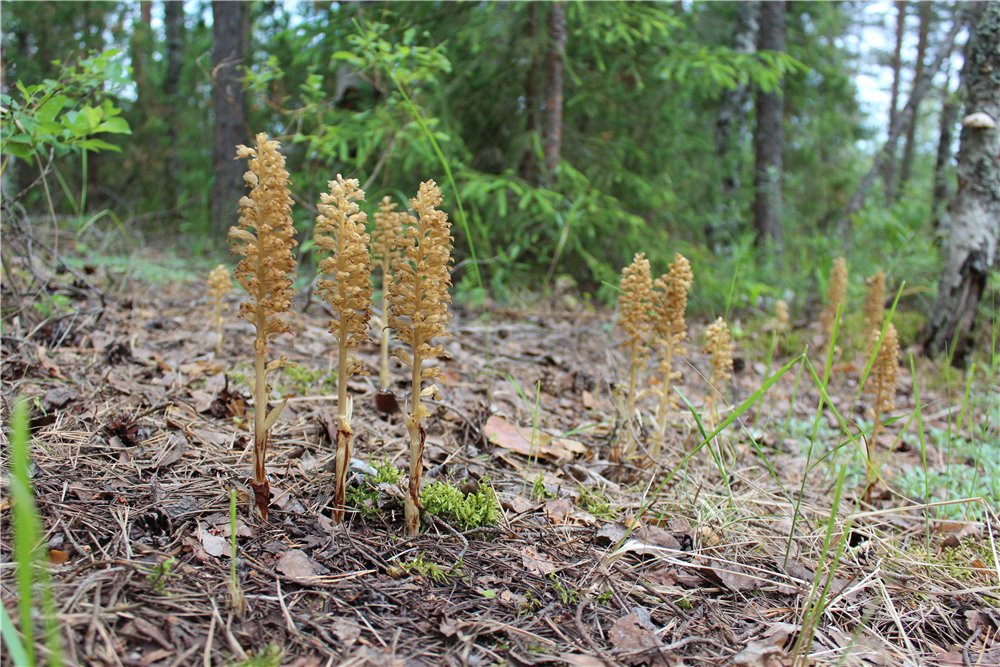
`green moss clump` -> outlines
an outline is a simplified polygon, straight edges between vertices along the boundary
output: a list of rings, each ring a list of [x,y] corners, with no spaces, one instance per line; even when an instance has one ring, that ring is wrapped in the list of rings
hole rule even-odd
[[[501,511],[495,492],[487,483],[481,482],[473,493],[465,494],[454,485],[446,482],[435,482],[424,487],[421,493],[421,503],[428,514],[435,516],[462,530],[468,530],[498,524]]]

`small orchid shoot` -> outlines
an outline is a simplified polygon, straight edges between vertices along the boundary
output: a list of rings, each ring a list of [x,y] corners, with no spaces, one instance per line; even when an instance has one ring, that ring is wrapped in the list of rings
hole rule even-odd
[[[223,320],[222,314],[223,310],[223,298],[233,289],[228,269],[223,265],[219,265],[209,273],[207,281],[208,293],[213,305],[213,318],[215,326],[215,353],[217,357],[222,355],[224,339]]]
[[[396,211],[397,205],[388,197],[384,197],[378,211],[374,215],[374,226],[371,245],[374,265],[379,269],[381,276],[381,302],[380,355],[379,392],[376,405],[379,406],[379,398],[383,402],[380,411],[385,412],[395,411],[395,399],[391,391],[391,381],[389,361],[389,351],[391,332],[388,320],[389,314],[389,286],[392,276],[392,266],[402,249],[402,233],[404,224],[410,220],[408,213]]]

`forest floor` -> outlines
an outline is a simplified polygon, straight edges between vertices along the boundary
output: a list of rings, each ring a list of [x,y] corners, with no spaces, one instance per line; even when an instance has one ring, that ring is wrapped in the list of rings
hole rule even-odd
[[[425,483],[448,479],[466,489],[489,484],[503,507],[498,525],[467,531],[434,519],[419,538],[405,538],[398,490],[382,484],[340,529],[331,523],[335,364],[322,303],[297,303],[293,337],[281,336],[273,348],[299,365],[274,381],[276,394],[293,394],[273,433],[268,463],[274,503],[267,524],[248,510],[250,327],[233,316],[240,294],[229,296],[224,354],[215,356],[210,307],[196,282],[153,285],[80,263],[77,274],[52,274],[34,300],[63,295],[47,313],[5,315],[2,341],[4,418],[14,394],[32,402],[33,482],[49,551],[66,660],[73,665],[575,665],[786,665],[806,656],[815,665],[1000,665],[1000,524],[996,515],[997,481],[994,454],[1000,451],[995,384],[981,371],[966,399],[963,373],[950,381],[927,360],[917,359],[920,412],[907,362],[901,372],[895,417],[876,443],[883,479],[870,502],[862,501],[865,397],[856,387],[863,364],[837,359],[825,404],[807,366],[780,352],[768,368],[766,331],[750,332],[738,340],[736,376],[722,391],[722,417],[738,415],[707,445],[692,413],[681,404],[671,415],[666,449],[657,465],[609,464],[610,444],[625,437],[639,453],[647,441],[652,399],[640,400],[640,415],[625,422],[614,408],[610,389],[625,373],[609,311],[586,308],[568,296],[540,299],[520,308],[456,309],[428,431]],[[406,466],[406,432],[399,415],[380,417],[373,406],[379,353],[374,342],[358,354],[373,374],[352,381],[357,459]],[[692,322],[679,387],[703,420],[711,421],[709,366],[698,345],[705,324]],[[2,505],[2,598],[12,617],[18,608],[8,501]],[[230,489],[239,490],[237,573],[248,608],[238,615],[230,599]],[[815,325],[803,322],[795,329],[799,340],[819,340]],[[395,366],[396,393],[406,395],[405,373]],[[763,392],[763,385],[791,360],[790,368]],[[5,308],[17,303],[5,290]]]

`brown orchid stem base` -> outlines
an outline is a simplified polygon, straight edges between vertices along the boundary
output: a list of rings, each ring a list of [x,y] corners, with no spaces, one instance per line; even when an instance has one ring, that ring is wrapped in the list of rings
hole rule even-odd
[[[619,464],[623,461],[625,448],[625,438],[627,438],[630,425],[631,414],[626,404],[628,400],[619,386],[612,390],[612,402],[618,419],[617,431],[613,436],[609,456],[609,461],[613,464]]]
[[[262,438],[259,439],[255,438],[254,453],[254,478],[250,481],[250,485],[253,491],[255,505],[258,509],[264,521],[267,521],[270,497],[269,483],[267,479],[264,464],[268,443],[268,434],[264,433]]]
[[[347,472],[350,464],[353,435],[349,425],[342,422],[338,424],[336,438],[335,486],[332,517],[334,525],[343,523],[345,513],[344,508],[347,479]]]
[[[871,437],[866,440],[867,474],[867,483],[863,495],[864,502],[870,502],[877,480],[875,465],[875,452],[876,442],[881,426],[880,420],[881,416],[880,411],[876,410],[874,416],[874,424]]]
[[[269,436],[266,426],[267,404],[266,364],[264,354],[258,351],[255,358],[254,419],[254,477],[251,483],[255,499],[255,504],[265,522],[268,518],[269,500],[269,485],[266,475],[265,465]],[[264,326],[263,322],[258,322],[257,332],[262,331]],[[259,337],[255,344],[258,350],[263,346]]]
[[[404,515],[408,536],[418,535],[420,530],[420,513],[421,507],[420,494],[423,454],[426,438],[426,433],[415,414],[408,416],[406,425],[410,438],[409,474],[408,491],[404,506]]]
[[[658,400],[655,418],[655,429],[649,454],[652,464],[659,460],[665,439],[667,413],[672,403],[671,387],[672,365],[672,351],[666,351],[661,362],[662,384],[658,396]]]
[[[222,355],[223,349],[223,332],[222,309],[222,303],[221,296],[216,296],[214,304],[214,313],[216,337],[215,353],[217,357]]]

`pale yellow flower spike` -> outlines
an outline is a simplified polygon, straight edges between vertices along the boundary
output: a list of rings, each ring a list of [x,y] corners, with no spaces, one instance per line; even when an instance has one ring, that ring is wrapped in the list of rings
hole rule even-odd
[[[629,376],[626,400],[627,412],[626,418],[631,418],[634,412],[638,374],[648,354],[649,338],[651,327],[652,281],[649,262],[643,253],[639,253],[634,256],[633,262],[623,269],[620,285],[619,307],[620,311],[619,325],[626,334],[626,345],[629,355]],[[619,463],[625,455],[624,439],[619,439],[612,447],[610,458],[612,462]]]
[[[335,488],[333,502],[333,521],[338,524],[343,522],[347,475],[351,457],[353,434],[351,423],[352,404],[347,394],[347,383],[350,377],[361,370],[361,366],[348,352],[367,340],[372,297],[369,237],[365,230],[367,218],[357,202],[365,200],[357,179],[345,179],[339,174],[336,180],[328,182],[329,192],[321,195],[314,236],[316,246],[327,254],[319,263],[319,271],[324,277],[318,283],[318,293],[331,307],[333,314],[329,329],[338,344],[338,411],[336,445]]]
[[[881,329],[885,309],[884,305],[885,299],[885,277],[884,272],[880,269],[877,273],[869,277],[866,281],[867,288],[864,305],[864,313],[866,330]]]
[[[834,260],[829,280],[827,292],[827,304],[822,316],[821,324],[823,332],[828,339],[832,336],[837,315],[838,309],[842,312],[846,301],[848,274],[846,259],[843,257],[839,257]]]
[[[215,353],[217,357],[222,355],[223,348],[223,321],[222,316],[223,306],[222,299],[233,289],[228,269],[223,265],[219,265],[209,273],[207,281],[208,294],[213,303],[213,315],[215,326],[216,338]]]
[[[659,352],[658,367],[661,381],[659,387],[653,439],[649,456],[654,462],[659,458],[665,438],[667,414],[675,400],[671,387],[673,381],[679,377],[679,372],[673,371],[673,360],[682,351],[681,344],[687,337],[687,328],[685,316],[689,292],[693,284],[694,277],[689,260],[677,252],[667,274],[657,277],[653,287],[653,341]]]
[[[439,368],[424,368],[422,363],[443,353],[443,347],[433,339],[445,336],[449,315],[451,277],[450,273],[452,242],[451,225],[446,214],[436,208],[442,204],[441,191],[433,180],[421,183],[417,196],[409,204],[417,215],[412,225],[404,231],[403,255],[393,261],[393,273],[390,285],[389,323],[397,332],[398,339],[409,348],[409,353],[401,347],[396,349],[395,355],[412,370],[412,402],[410,414],[404,416],[410,440],[409,483],[404,509],[407,534],[418,535],[420,526],[420,485],[423,468],[423,452],[426,436],[421,421],[428,412],[421,402],[423,380],[438,376]]]
[[[255,360],[254,409],[254,474],[251,482],[257,506],[263,518],[267,520],[269,501],[269,485],[266,477],[265,464],[269,432],[284,406],[285,402],[268,411],[268,396],[267,375],[286,364],[285,356],[267,363],[268,344],[277,334],[290,332],[290,326],[285,316],[293,301],[296,261],[292,250],[297,244],[292,222],[288,172],[277,141],[269,140],[266,134],[260,133],[255,136],[255,147],[237,146],[236,159],[249,159],[249,169],[244,176],[244,182],[252,191],[240,199],[239,225],[229,228],[229,239],[234,253],[243,257],[236,266],[235,277],[251,298],[240,305],[239,316],[253,324],[256,332],[254,343]]]
[[[388,390],[391,383],[389,364],[389,345],[391,334],[391,329],[388,323],[389,304],[389,285],[391,281],[392,263],[401,254],[403,226],[411,219],[407,213],[396,211],[397,205],[388,197],[384,197],[380,205],[379,211],[374,214],[374,229],[372,235],[372,247],[373,261],[381,270],[382,292],[382,318],[380,340],[380,363],[379,390]]]
[[[873,427],[871,437],[867,440],[868,482],[865,493],[865,499],[869,498],[877,477],[874,458],[878,435],[882,427],[882,417],[895,408],[895,394],[898,382],[900,349],[897,332],[891,322],[886,328],[885,335],[877,352],[871,371],[871,376],[874,387],[874,398],[872,407],[873,419]],[[877,328],[871,331],[872,346],[878,346],[882,331]]]
[[[706,344],[702,350],[710,355],[710,362],[713,370],[712,375],[712,385],[709,396],[709,413],[715,425],[720,421],[717,408],[717,396],[723,395],[725,385],[732,376],[733,366],[733,347],[728,326],[720,316],[706,331]]]

